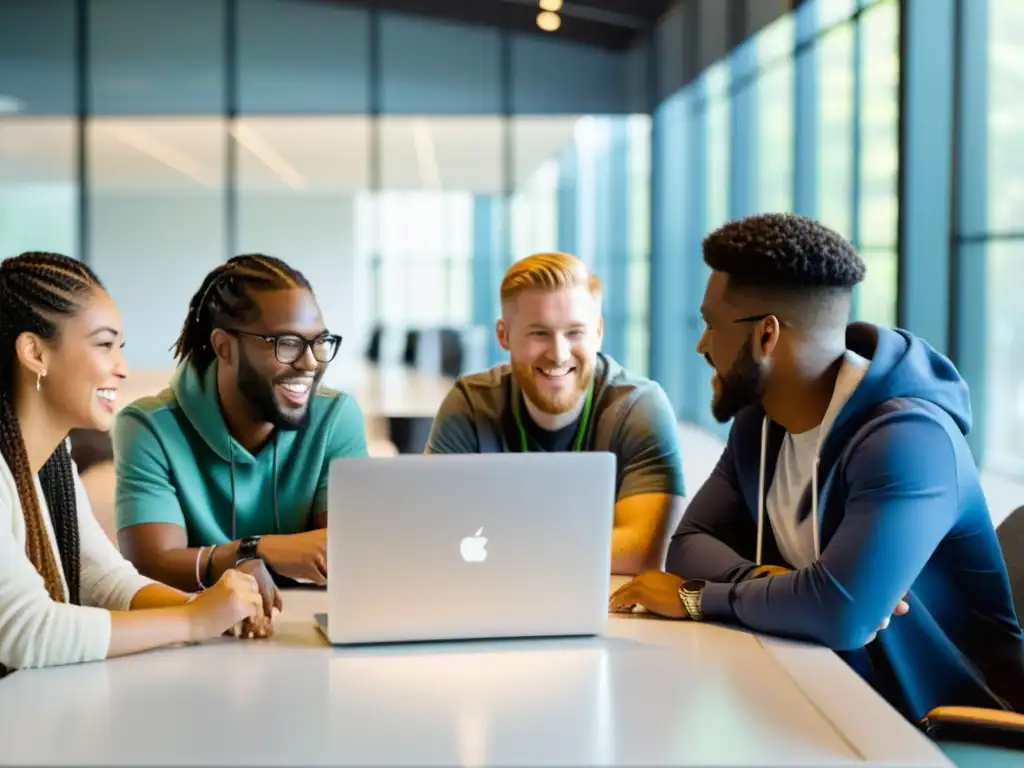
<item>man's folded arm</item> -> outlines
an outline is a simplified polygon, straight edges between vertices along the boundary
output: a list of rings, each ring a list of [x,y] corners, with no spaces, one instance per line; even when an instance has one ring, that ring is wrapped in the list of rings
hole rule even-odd
[[[848,490],[844,518],[816,563],[792,573],[738,584],[707,584],[702,599],[702,611],[708,620],[733,620],[756,631],[816,641],[838,651],[862,647],[910,588],[957,518],[957,467],[953,446],[945,431],[930,415],[902,410],[874,426],[849,456],[845,480]]]
[[[665,570],[687,579],[703,579],[715,582],[735,582],[748,578],[755,569],[756,525],[739,488],[730,437],[714,470],[688,505],[681,521],[669,544]]]

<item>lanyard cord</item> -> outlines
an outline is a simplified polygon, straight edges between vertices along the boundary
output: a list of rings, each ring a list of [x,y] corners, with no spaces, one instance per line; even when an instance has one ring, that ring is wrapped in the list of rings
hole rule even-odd
[[[581,452],[591,413],[594,386],[592,382],[588,389],[578,429],[573,444],[572,452]],[[519,416],[519,397],[513,401],[513,415],[520,437],[521,453],[529,453],[526,431]]]

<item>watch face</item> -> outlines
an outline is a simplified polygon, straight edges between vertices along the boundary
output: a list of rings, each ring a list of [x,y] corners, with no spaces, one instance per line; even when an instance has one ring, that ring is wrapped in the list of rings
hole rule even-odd
[[[683,591],[690,594],[697,594],[705,587],[705,580],[694,579],[696,580],[689,580],[683,584]]]

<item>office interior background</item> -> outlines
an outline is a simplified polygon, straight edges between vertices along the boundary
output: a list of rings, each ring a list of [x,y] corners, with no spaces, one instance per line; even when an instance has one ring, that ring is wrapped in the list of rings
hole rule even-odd
[[[361,359],[373,327],[484,327],[491,337],[500,277],[510,262],[539,250],[569,250],[591,263],[605,283],[606,352],[664,385],[681,419],[724,435],[709,413],[709,369],[694,350],[702,328],[699,310],[706,275],[700,239],[725,221],[761,211],[794,211],[818,218],[852,240],[868,263],[868,278],[856,295],[857,318],[910,329],[953,359],[971,386],[974,421],[970,444],[987,473],[1024,484],[1024,305],[1016,292],[1024,271],[1024,118],[1013,91],[1024,82],[1024,5],[1015,0],[565,0],[553,30],[531,0],[0,0],[0,255],[46,249],[80,257],[97,271],[124,312],[128,360],[136,370],[166,368],[189,300],[208,270],[236,253],[262,251],[291,261],[312,279],[331,329],[346,337],[337,366]],[[485,363],[503,358],[490,341]]]

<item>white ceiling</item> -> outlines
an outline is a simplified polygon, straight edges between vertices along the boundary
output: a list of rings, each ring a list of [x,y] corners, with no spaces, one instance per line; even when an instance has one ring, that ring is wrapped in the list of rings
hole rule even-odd
[[[484,194],[502,192],[503,144],[506,130],[511,137],[514,184],[523,182],[546,161],[555,157],[572,142],[580,117],[514,118],[507,129],[501,117],[385,117],[379,119],[381,188],[390,189],[435,189],[466,190]],[[368,189],[371,179],[371,120],[365,116],[295,117],[248,117],[237,121],[230,133],[238,144],[237,175],[240,190],[338,192]],[[223,188],[229,124],[221,118],[174,118],[93,118],[87,124],[88,170],[90,187],[97,190],[195,190]],[[0,117],[0,185],[74,181],[76,128],[73,118]]]

